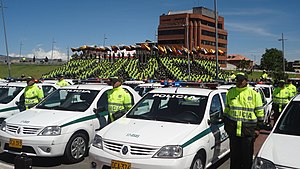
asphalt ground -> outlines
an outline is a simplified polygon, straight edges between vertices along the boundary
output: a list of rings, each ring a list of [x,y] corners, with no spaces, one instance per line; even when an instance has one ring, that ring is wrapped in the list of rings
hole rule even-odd
[[[53,158],[47,157],[49,158],[31,157],[32,161],[32,169],[86,169],[90,168],[90,166],[89,161],[87,157],[81,162],[75,164],[71,164],[65,163],[62,157],[57,157]],[[5,153],[1,153],[0,156],[0,169],[13,169],[14,167],[14,161],[16,156],[11,154]],[[269,132],[265,131],[261,131],[260,135],[256,139],[254,148],[254,152],[253,156],[255,156],[259,150],[261,146],[267,137],[269,133]],[[230,169],[229,154],[222,159],[218,162],[209,168],[210,169]]]

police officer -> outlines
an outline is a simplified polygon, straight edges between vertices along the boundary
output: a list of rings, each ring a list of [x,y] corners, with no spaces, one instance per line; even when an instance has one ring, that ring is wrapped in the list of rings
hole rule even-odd
[[[59,75],[58,78],[58,82],[55,84],[61,87],[66,86],[70,85],[69,84],[68,82],[64,80],[64,76],[63,75]]]
[[[268,75],[264,69],[263,72],[263,73],[260,78],[261,78],[261,81],[266,81],[268,77]]]
[[[26,109],[29,109],[36,105],[40,100],[44,98],[44,95],[42,89],[38,87],[35,83],[35,79],[32,77],[28,77],[26,81],[27,81],[27,86],[25,88],[24,95],[25,101],[25,105]]]
[[[122,79],[118,77],[113,77],[109,78],[109,84],[114,87],[112,89],[108,91],[108,110],[109,114],[108,123],[112,122],[126,113],[132,106],[131,97],[129,93],[121,87],[122,83]]]
[[[231,82],[235,81],[236,76],[234,72],[235,71],[232,71],[230,77]]]
[[[263,123],[264,112],[263,107],[261,96],[253,89],[249,88],[246,75],[243,73],[238,73],[236,76],[236,87],[231,88],[226,95],[226,102],[224,114],[224,119],[225,129],[229,136],[230,142],[230,169],[250,169],[252,164],[254,144],[255,139],[259,133],[259,129],[258,126]]]
[[[285,88],[285,81],[283,80],[279,80],[278,85],[274,90],[273,95],[273,101],[272,108],[274,111],[274,115],[273,113],[274,119],[274,124],[275,124],[282,111],[288,103],[291,98],[293,97],[292,94],[286,86]]]
[[[289,90],[289,92],[290,92],[292,96],[296,96],[297,92],[297,89],[295,85],[294,85],[290,79],[287,79],[286,82],[286,86]]]

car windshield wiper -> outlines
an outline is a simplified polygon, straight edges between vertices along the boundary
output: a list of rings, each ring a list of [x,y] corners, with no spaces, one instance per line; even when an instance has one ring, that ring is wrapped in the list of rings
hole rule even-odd
[[[146,115],[127,115],[126,117],[130,118],[139,119],[153,120],[155,118],[151,117],[150,117]]]

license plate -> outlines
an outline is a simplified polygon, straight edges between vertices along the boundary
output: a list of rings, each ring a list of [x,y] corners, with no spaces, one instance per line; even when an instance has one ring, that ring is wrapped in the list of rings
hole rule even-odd
[[[111,163],[111,169],[131,169],[131,163],[119,161],[112,160]]]
[[[18,139],[13,139],[12,137],[9,141],[9,147],[18,148],[22,148],[22,140]]]

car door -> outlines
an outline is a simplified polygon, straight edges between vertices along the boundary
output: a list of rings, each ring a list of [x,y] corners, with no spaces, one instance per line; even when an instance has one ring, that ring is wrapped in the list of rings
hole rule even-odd
[[[209,111],[209,115],[210,127],[213,137],[210,138],[211,148],[213,154],[212,155],[212,160],[218,160],[218,156],[225,152],[227,149],[228,151],[228,143],[227,138],[228,136],[224,129],[224,124],[222,120],[223,110],[224,104],[222,104],[222,102],[221,95],[217,93],[212,97],[210,108]]]

